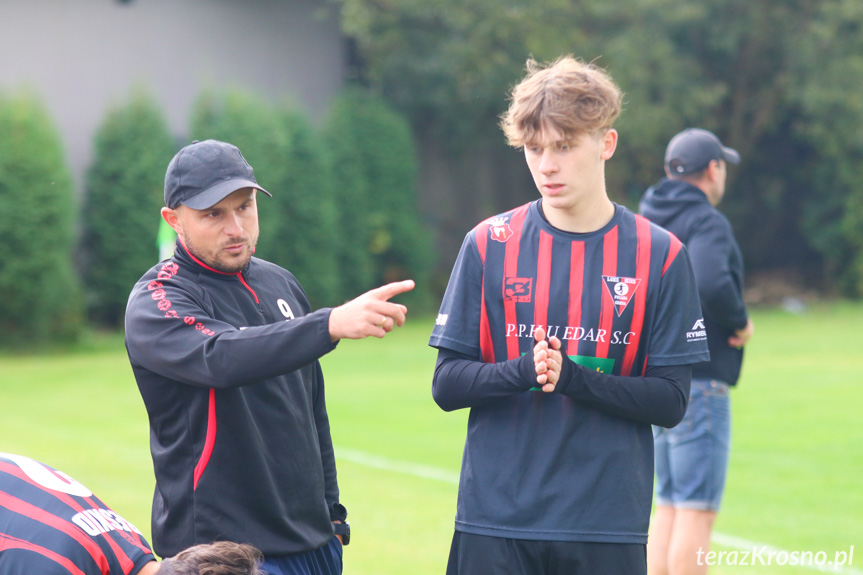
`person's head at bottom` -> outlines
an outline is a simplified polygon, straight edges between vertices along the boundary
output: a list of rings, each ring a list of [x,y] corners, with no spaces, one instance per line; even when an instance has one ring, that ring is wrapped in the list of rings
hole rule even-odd
[[[140,571],[140,575],[265,575],[263,571],[259,568],[263,559],[261,552],[253,546],[225,541],[221,541],[210,544],[201,544],[185,549],[173,557],[166,559],[161,562],[151,562]]]

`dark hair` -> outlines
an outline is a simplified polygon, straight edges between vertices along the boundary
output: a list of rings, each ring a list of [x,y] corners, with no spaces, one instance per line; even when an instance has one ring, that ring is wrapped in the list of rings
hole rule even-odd
[[[220,541],[210,544],[202,544],[191,547],[182,551],[175,556],[163,562],[158,575],[169,575],[266,575],[259,568],[263,560],[263,555],[258,549],[250,545],[224,541]]]

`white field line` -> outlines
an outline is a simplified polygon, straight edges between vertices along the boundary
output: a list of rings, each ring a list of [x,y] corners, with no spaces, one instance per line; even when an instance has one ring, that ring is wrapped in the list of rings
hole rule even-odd
[[[389,472],[399,473],[430,480],[456,485],[459,481],[459,473],[427,465],[397,460],[349,448],[335,446],[336,458],[360,465]],[[776,554],[790,555],[790,552],[762,543],[756,542],[725,534],[714,532],[712,538],[715,543],[722,546],[743,551],[761,550],[761,555],[766,559],[771,551],[774,555],[771,565],[775,565]],[[863,571],[848,567],[840,567],[836,568],[820,565],[809,565],[801,564],[796,566],[810,570],[845,575],[863,575]]]
[[[395,460],[348,448],[335,446],[335,450],[337,458],[368,467],[381,470],[405,474],[421,478],[458,485],[459,479],[459,473],[427,465]]]

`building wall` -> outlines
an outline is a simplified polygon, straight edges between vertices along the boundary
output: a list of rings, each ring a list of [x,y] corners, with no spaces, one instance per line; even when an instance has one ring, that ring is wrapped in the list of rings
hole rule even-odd
[[[153,93],[163,110],[178,141],[184,144],[191,105],[202,87],[239,87],[263,94],[275,101],[294,99],[315,121],[320,120],[342,82],[344,63],[338,16],[332,4],[315,0],[0,0],[0,92],[9,92],[26,85],[34,89],[53,116],[66,146],[69,166],[79,187],[92,158],[93,138],[110,104],[125,101],[134,85],[143,85]]]

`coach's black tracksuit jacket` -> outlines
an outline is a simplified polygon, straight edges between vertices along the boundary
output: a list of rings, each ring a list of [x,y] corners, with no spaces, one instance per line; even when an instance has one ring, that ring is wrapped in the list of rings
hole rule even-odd
[[[743,350],[730,347],[727,340],[735,331],[747,326],[748,316],[743,297],[743,259],[728,219],[710,204],[704,192],[685,181],[664,179],[647,190],[640,203],[640,214],[674,234],[686,245],[695,275],[703,312],[711,361],[693,365],[693,378],[720,380],[730,385],[736,385],[742,366]]]
[[[341,519],[334,455],[324,397],[324,384],[318,358],[335,348],[328,331],[329,308],[311,312],[305,293],[292,273],[255,257],[241,273],[225,274],[211,269],[190,255],[178,241],[174,258],[158,263],[137,282],[129,298],[126,314],[126,348],[149,417],[151,450],[156,478],[152,517],[152,537],[156,553],[167,558],[192,545],[226,539],[253,544],[266,555],[277,556],[312,550],[326,544],[334,534],[331,519]]]

